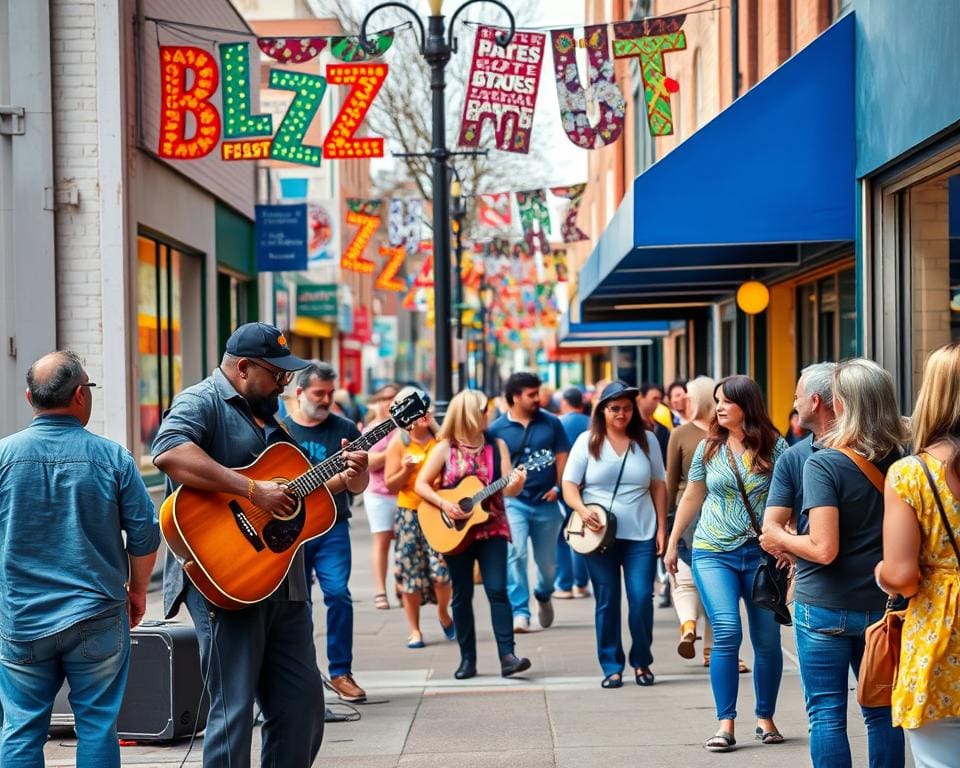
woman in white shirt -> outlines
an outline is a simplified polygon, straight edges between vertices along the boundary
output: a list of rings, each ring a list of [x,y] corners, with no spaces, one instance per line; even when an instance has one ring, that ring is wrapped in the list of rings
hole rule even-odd
[[[662,457],[656,437],[644,429],[635,400],[639,390],[620,381],[614,381],[603,389],[593,412],[590,429],[577,439],[569,454],[562,482],[564,500],[583,520],[586,527],[596,531],[601,528],[600,518],[586,504],[598,504],[613,512],[617,520],[616,539],[605,553],[588,556],[587,563],[595,593],[598,658],[604,675],[602,688],[620,688],[626,659],[621,640],[621,575],[626,586],[631,644],[629,659],[638,685],[647,686],[654,684],[651,653],[653,622],[652,586],[655,578],[657,557],[664,552],[666,541],[666,490]]]

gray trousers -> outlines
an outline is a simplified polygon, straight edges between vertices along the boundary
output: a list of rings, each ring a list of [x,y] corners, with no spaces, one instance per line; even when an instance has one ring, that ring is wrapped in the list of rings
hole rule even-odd
[[[201,665],[210,697],[210,708],[204,739],[203,768],[250,768],[255,702],[263,714],[261,765],[270,768],[310,768],[322,744],[325,711],[321,673],[317,667],[310,607],[304,602],[269,600],[239,611],[226,611],[213,606],[191,585],[187,585],[185,603],[196,627],[200,647]]]

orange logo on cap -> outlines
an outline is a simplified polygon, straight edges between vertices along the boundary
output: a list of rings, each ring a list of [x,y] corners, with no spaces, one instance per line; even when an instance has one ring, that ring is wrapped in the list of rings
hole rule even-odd
[[[287,342],[284,335],[280,334],[276,340],[279,345],[283,347],[287,347]]]

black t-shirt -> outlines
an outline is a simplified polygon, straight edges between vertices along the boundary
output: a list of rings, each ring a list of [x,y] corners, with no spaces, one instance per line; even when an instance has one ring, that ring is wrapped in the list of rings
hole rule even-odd
[[[341,439],[352,441],[360,437],[359,429],[351,421],[336,414],[330,413],[325,420],[316,426],[306,427],[295,422],[291,416],[287,416],[284,421],[299,446],[311,461],[315,465],[341,450]],[[351,516],[349,504],[351,499],[347,491],[343,491],[333,495],[336,506],[338,522]]]
[[[852,460],[835,449],[822,449],[810,456],[803,466],[803,517],[809,517],[810,510],[819,507],[837,507],[839,512],[839,551],[833,562],[824,565],[797,558],[795,596],[797,600],[822,607],[863,611],[884,609],[887,596],[875,585],[874,568],[882,558],[883,497]],[[875,463],[883,475],[902,454],[896,450]]]

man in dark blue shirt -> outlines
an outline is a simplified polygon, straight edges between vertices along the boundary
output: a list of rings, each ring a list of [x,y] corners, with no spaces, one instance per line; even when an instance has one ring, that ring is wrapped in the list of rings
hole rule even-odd
[[[580,598],[589,596],[589,576],[584,556],[572,550],[564,538],[562,529],[558,536],[556,557],[557,569],[554,597],[560,599]],[[571,447],[578,437],[590,428],[590,418],[584,413],[583,394],[577,387],[571,387],[561,392],[560,403],[560,420]],[[565,516],[570,514],[570,510],[564,505]]]
[[[0,593],[4,602],[0,613],[0,722],[6,717],[0,741],[0,766],[41,765],[54,699],[65,678],[68,682],[78,737],[78,764],[120,768],[116,723],[125,690],[130,657],[130,631],[145,614],[147,589],[160,538],[157,516],[134,459],[122,446],[87,431],[95,388],[76,353],[62,351],[46,355],[29,367],[27,397],[36,415],[29,427],[0,441]]]
[[[351,548],[349,535],[350,499],[348,493],[362,493],[368,482],[368,473],[364,471],[334,496],[337,511],[336,522],[327,534],[306,544],[304,550],[306,574],[315,573],[326,605],[327,653],[330,683],[342,700],[357,703],[366,699],[366,692],[355,683],[352,673],[353,624],[354,620],[352,598],[348,586],[352,568]],[[327,362],[316,362],[298,372],[296,394],[300,408],[284,420],[292,435],[315,465],[340,450],[342,446],[359,438],[361,433],[354,422],[330,411],[335,390],[336,372]]]
[[[827,433],[834,423],[835,415],[833,408],[832,382],[836,363],[815,363],[802,371],[796,387],[795,405],[802,427],[811,433],[804,439],[788,448],[776,462],[768,494],[764,516],[764,529],[771,527],[785,528],[789,523],[801,534],[806,531],[806,519],[803,515],[803,468],[806,461],[819,447],[817,440]]]
[[[533,593],[538,603],[538,619],[543,628],[549,627],[555,618],[551,600],[556,573],[556,541],[564,519],[558,502],[560,495],[558,480],[562,475],[570,445],[559,418],[541,410],[539,396],[541,380],[530,372],[517,372],[507,379],[504,395],[510,410],[494,421],[489,428],[490,435],[505,440],[513,466],[521,465],[534,451],[549,450],[556,456],[556,463],[539,471],[530,473],[519,496],[506,499],[506,508],[512,539],[509,549],[508,593],[513,611],[515,633],[530,631],[530,593],[528,581],[528,540],[532,543],[534,560],[537,568],[537,583]]]

